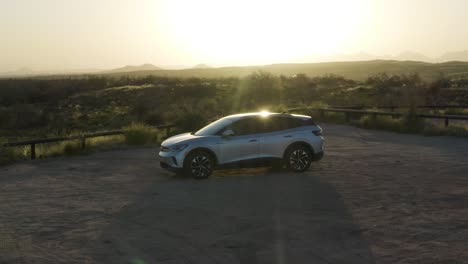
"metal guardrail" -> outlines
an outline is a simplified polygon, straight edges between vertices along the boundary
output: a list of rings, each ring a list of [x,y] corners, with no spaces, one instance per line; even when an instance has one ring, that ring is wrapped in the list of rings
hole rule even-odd
[[[289,112],[293,111],[306,110],[318,111],[323,118],[326,112],[332,112],[345,113],[347,122],[350,120],[350,114],[357,113],[365,115],[379,116],[384,116],[401,117],[405,115],[404,113],[388,112],[373,111],[363,110],[351,109],[329,108],[314,108],[305,107],[301,108],[294,108],[288,109]],[[417,114],[417,116],[421,118],[432,119],[444,119],[445,123],[445,127],[449,127],[449,120],[468,120],[468,116],[462,115],[447,115],[425,114]]]
[[[36,157],[36,145],[41,144],[66,141],[75,140],[81,140],[81,147],[84,149],[86,146],[86,139],[91,138],[107,136],[116,135],[121,135],[126,132],[123,130],[115,130],[111,131],[99,132],[93,133],[89,133],[80,135],[64,137],[59,137],[38,139],[28,140],[24,141],[10,142],[2,144],[3,147],[12,147],[25,146],[30,145],[31,158],[33,161]],[[160,129],[166,129],[166,134],[169,134],[171,128],[175,126],[174,124],[166,124],[162,125],[153,126],[153,128]]]

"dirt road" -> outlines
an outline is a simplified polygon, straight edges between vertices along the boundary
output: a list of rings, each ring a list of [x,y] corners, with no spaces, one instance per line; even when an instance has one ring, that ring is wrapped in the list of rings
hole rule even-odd
[[[201,181],[175,176],[160,169],[153,149],[148,148],[102,153],[76,157],[24,162],[0,169],[0,263],[289,263],[468,263],[468,139],[439,137],[426,137],[365,130],[346,126],[328,125],[324,127],[327,142],[326,157],[304,174],[295,174],[284,171],[271,171],[265,168],[218,172],[209,179]]]

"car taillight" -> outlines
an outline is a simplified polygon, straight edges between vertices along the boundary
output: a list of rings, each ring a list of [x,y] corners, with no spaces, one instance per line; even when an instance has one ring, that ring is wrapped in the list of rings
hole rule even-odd
[[[317,136],[322,136],[323,132],[322,134],[322,130],[315,130],[311,132]]]

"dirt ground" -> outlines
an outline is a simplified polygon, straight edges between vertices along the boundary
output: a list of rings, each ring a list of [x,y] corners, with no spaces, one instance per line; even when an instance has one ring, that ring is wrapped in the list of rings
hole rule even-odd
[[[173,175],[159,168],[155,149],[146,148],[93,154],[88,156],[22,162],[8,167],[0,168],[0,263],[269,263],[468,263],[468,139],[443,137],[427,137],[366,130],[346,126],[325,125],[326,145],[326,156],[306,173],[296,174],[285,171],[273,171],[263,168],[216,172],[210,179],[199,181]]]

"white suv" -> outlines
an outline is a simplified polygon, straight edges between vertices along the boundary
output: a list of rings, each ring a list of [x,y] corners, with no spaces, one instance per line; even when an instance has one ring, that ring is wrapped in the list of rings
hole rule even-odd
[[[233,165],[245,167],[249,166],[270,165],[276,167],[286,167],[296,172],[301,172],[308,169],[312,161],[319,161],[324,155],[322,129],[314,123],[311,116],[273,113],[265,112],[231,115],[220,119],[208,125],[194,133],[185,133],[171,137],[162,142],[159,154],[161,167],[173,171],[185,173],[199,179],[209,177],[214,168],[221,168]]]

